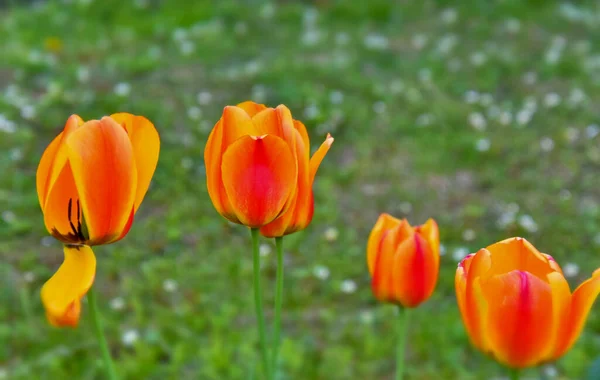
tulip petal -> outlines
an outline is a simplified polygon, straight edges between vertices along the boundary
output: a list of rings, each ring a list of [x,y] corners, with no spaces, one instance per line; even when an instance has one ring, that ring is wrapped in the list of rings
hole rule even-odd
[[[88,230],[83,217],[80,199],[74,179],[70,163],[66,162],[53,185],[47,198],[44,213],[44,220],[47,230],[56,238],[64,243],[77,244],[87,241],[88,236],[83,232]]]
[[[480,281],[479,277],[481,273],[486,273],[491,266],[491,253],[486,249],[481,249],[474,255],[472,259],[467,262],[468,266],[465,266],[467,278],[465,300],[467,319],[472,330],[470,337],[473,345],[485,351],[487,346],[485,331],[485,326],[483,322],[487,313],[487,303],[481,291]]]
[[[439,257],[435,257],[434,252],[427,240],[417,233],[403,240],[394,253],[393,269],[394,287],[395,299],[401,303],[404,307],[416,307],[430,297],[434,291],[438,276],[439,266]]]
[[[90,121],[72,133],[66,142],[69,148],[69,159],[81,201],[82,207],[90,237],[90,243],[94,245],[112,242],[121,236],[130,216],[134,205],[137,176],[132,146],[125,129],[109,117],[105,117],[100,121]]]
[[[299,152],[298,156],[298,171],[297,188],[290,206],[282,215],[270,223],[261,228],[261,234],[266,237],[278,237],[302,230],[308,226],[311,222],[314,210],[314,201],[312,191],[312,187],[309,181],[309,164],[308,155],[304,155],[299,153],[305,151],[304,142],[299,132],[295,130],[296,137],[294,140],[296,144],[296,151]]]
[[[439,238],[439,231],[437,223],[433,219],[429,218],[426,223],[422,225],[415,228],[415,231],[421,235],[428,243],[432,250],[434,259],[436,260],[437,265],[439,265],[439,245],[440,247]]]
[[[64,252],[65,258],[63,263],[52,277],[43,286],[41,292],[41,298],[46,311],[48,321],[53,325],[58,327],[67,326],[76,327],[78,323],[81,309],[81,298],[83,298],[92,285],[94,280],[96,267],[96,259],[93,252],[89,246],[64,246]]]
[[[305,150],[305,154],[308,158],[310,155],[310,142],[307,130],[303,123],[299,121],[295,120],[293,122],[294,127],[299,133],[304,144]]]
[[[239,222],[228,198],[223,185],[222,172],[222,156],[226,149],[235,141],[242,136],[247,135],[253,135],[255,136],[259,134],[247,112],[241,108],[233,106],[225,107],[221,118],[210,133],[204,152],[208,193],[214,206],[221,215],[234,222]]]
[[[382,238],[387,231],[399,225],[402,221],[386,213],[382,213],[379,217],[369,236],[367,246],[367,262],[370,275],[374,277],[374,270],[377,257]]]
[[[583,329],[589,313],[596,299],[600,293],[600,269],[596,269],[591,278],[582,283],[573,293],[569,320],[567,324],[568,327],[555,352],[555,357],[560,357],[572,347],[579,337]]]
[[[470,264],[475,254],[471,254],[467,256],[459,263],[455,277],[455,290],[460,313],[465,327],[469,336],[472,336],[474,333],[474,329],[470,320],[467,311],[466,300],[466,296],[467,276]]]
[[[546,280],[548,274],[555,270],[550,265],[548,258],[542,254],[530,243],[525,239],[516,237],[504,240],[486,248],[492,253],[493,260],[491,270],[486,274],[487,278],[497,274],[507,273],[515,269],[528,272],[541,279]]]
[[[285,204],[296,186],[297,176],[296,162],[289,147],[283,139],[273,135],[266,135],[261,137],[245,136],[241,137],[228,147],[223,156],[222,169],[222,175],[225,191],[237,218],[243,224],[252,228],[260,227],[272,221],[282,213]]]
[[[251,101],[247,101],[237,104],[238,105],[236,106],[242,109],[251,117],[262,111],[267,108],[264,104],[254,103],[256,102]]]
[[[147,191],[156,168],[158,162],[160,147],[160,139],[157,131],[154,126],[149,120],[142,116],[138,116],[126,113],[117,113],[109,116],[119,124],[123,125],[127,131],[133,150],[137,172],[137,183],[134,207],[134,211],[137,211]]]
[[[553,272],[548,275],[548,281],[551,287],[552,295],[552,313],[553,329],[549,330],[552,336],[548,345],[544,353],[544,358],[553,358],[557,359],[560,356],[555,356],[561,344],[563,337],[567,335],[570,328],[569,319],[572,301],[572,297],[569,285],[562,273],[557,272]]]
[[[317,172],[320,165],[325,156],[329,150],[334,140],[334,138],[328,133],[326,139],[319,148],[313,155],[310,160],[310,182],[313,183]]]
[[[50,191],[65,165],[67,161],[67,156],[66,149],[63,148],[63,142],[68,135],[84,123],[82,119],[76,115],[71,115],[67,121],[64,129],[50,144],[46,149],[43,154],[38,167],[36,175],[36,186],[41,207],[45,210],[46,201]]]
[[[549,332],[553,329],[552,308],[552,289],[548,283],[528,272],[520,270],[514,270],[510,272],[493,276],[481,284],[482,290],[488,303],[488,315],[485,324],[485,333],[489,342],[492,355],[501,363],[513,368],[523,368],[538,364],[544,359],[543,354],[550,344],[553,337]]]

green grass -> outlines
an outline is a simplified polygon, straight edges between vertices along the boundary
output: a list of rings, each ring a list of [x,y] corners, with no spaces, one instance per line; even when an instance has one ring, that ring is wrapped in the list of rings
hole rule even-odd
[[[510,236],[521,235],[562,264],[578,264],[580,271],[568,279],[573,288],[600,266],[600,135],[595,135],[600,97],[600,9],[595,5],[516,0],[455,2],[401,1],[236,2],[232,1],[79,1],[75,0],[26,6],[14,2],[0,10],[0,306],[0,379],[104,378],[86,307],[78,330],[60,330],[47,326],[38,291],[63,260],[60,245],[47,237],[35,190],[35,171],[42,152],[73,112],[88,120],[119,111],[145,115],[154,122],[162,137],[162,152],[153,183],[128,237],[113,246],[97,247],[98,269],[95,282],[110,344],[120,372],[129,379],[247,379],[258,365],[252,289],[252,261],[248,230],[227,223],[216,213],[207,195],[202,157],[206,138],[225,105],[251,99],[273,106],[284,102],[308,127],[314,149],[330,131],[336,139],[319,172],[315,186],[316,208],[314,221],[307,230],[285,239],[286,274],[281,379],[391,379],[394,371],[394,307],[376,303],[371,293],[365,259],[366,238],[379,213],[386,211],[419,224],[432,216],[439,222],[444,250],[437,293],[415,312],[407,348],[407,379],[486,379],[505,375],[504,369],[470,347],[455,304],[453,281],[458,256]],[[584,333],[570,353],[553,365],[561,379],[582,379],[600,350],[600,309],[595,306]],[[274,251],[264,258],[265,303],[273,305],[275,258],[273,242],[262,240]],[[123,342],[134,330],[138,338],[132,345]]]

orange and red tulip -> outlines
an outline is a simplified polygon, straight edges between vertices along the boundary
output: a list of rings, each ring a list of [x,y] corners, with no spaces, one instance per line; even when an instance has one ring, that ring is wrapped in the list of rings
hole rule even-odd
[[[128,233],[136,213],[146,193],[157,164],[160,143],[158,134],[152,123],[143,117],[124,113],[119,113],[100,119],[85,122],[76,114],[69,118],[64,129],[50,144],[44,152],[37,170],[36,181],[38,195],[46,227],[52,236],[65,244],[65,260],[57,272],[42,288],[42,298],[50,323],[60,326],[76,326],[79,319],[81,298],[86,294],[93,282],[96,262],[95,257],[89,246],[112,243],[121,239]]]
[[[225,107],[221,119],[217,122],[208,139],[204,154],[209,195],[217,211],[228,220],[254,228],[260,228],[263,235],[270,237],[281,236],[303,229],[311,222],[313,211],[312,182],[319,166],[333,141],[330,135],[311,159],[308,135],[303,124],[293,119],[290,110],[282,104],[274,109],[249,101],[237,105]]]
[[[560,267],[551,256],[540,253],[533,245],[523,238],[510,238],[492,245],[464,258],[458,267],[455,279],[457,299],[463,322],[473,345],[506,366],[519,369],[558,359],[570,349],[580,335],[589,312],[600,291],[600,269],[596,271],[572,293]]]
[[[410,308],[418,306],[432,295],[436,285],[439,271],[439,233],[437,223],[431,218],[423,225],[412,227],[406,219],[401,220],[384,213],[378,219],[368,239],[367,252],[368,269],[372,278],[372,290],[376,298],[381,301],[397,304]]]

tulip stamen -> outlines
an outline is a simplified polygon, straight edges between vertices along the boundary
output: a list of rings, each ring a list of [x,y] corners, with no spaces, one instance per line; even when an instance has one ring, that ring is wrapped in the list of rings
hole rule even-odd
[[[70,198],[68,204],[68,219],[72,230],[72,234],[81,241],[85,241],[86,240],[83,234],[81,220],[81,209],[79,199],[76,200],[77,214],[77,227],[74,225],[72,217],[72,198]]]

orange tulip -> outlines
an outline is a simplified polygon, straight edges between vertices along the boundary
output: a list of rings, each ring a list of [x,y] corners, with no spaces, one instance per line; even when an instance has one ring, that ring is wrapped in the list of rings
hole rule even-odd
[[[65,260],[54,276],[44,285],[41,295],[50,323],[59,326],[76,326],[79,319],[81,299],[92,285],[95,273],[96,259],[89,246],[112,243],[123,238],[128,232],[148,188],[158,160],[160,140],[152,123],[143,117],[124,113],[119,113],[102,119],[85,122],[76,114],[69,118],[64,129],[51,143],[43,154],[36,175],[37,191],[47,230],[57,239],[65,244]]]
[[[519,369],[558,359],[570,349],[582,331],[587,316],[600,290],[600,270],[596,270],[590,279],[581,284],[572,294],[560,267],[551,256],[540,253],[533,245],[523,238],[510,238],[492,245],[464,258],[457,268],[455,283],[458,304],[464,324],[473,345],[506,366]]]
[[[303,124],[293,119],[287,106],[281,105],[273,109],[253,102],[245,102],[235,106],[226,106],[221,119],[217,122],[208,139],[204,153],[209,196],[218,212],[230,221],[254,228],[260,228],[264,236],[282,236],[305,228],[311,222],[313,210],[312,183],[318,168],[333,141],[330,135],[309,161],[309,141],[307,132]]]
[[[434,220],[430,219],[423,225],[412,227],[406,219],[400,220],[384,213],[378,219],[368,239],[367,254],[367,261],[370,274],[372,278],[372,290],[376,298],[384,302],[390,302],[410,308],[415,307],[428,299],[434,291],[437,281],[439,269],[439,237],[438,226]]]

